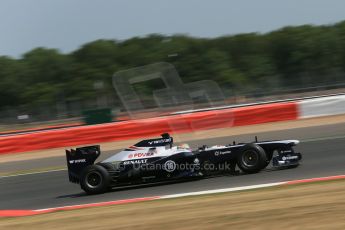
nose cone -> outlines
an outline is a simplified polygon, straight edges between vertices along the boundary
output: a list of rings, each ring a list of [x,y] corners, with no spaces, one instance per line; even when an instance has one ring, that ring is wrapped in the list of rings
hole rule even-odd
[[[291,143],[293,143],[293,145],[297,145],[301,142],[298,140],[290,140]]]

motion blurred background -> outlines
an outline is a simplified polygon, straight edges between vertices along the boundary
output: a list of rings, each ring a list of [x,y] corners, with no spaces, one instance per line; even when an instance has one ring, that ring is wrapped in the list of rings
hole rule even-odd
[[[340,93],[345,92],[345,24],[343,12],[345,3],[339,0],[323,1],[286,1],[266,0],[254,2],[249,0],[185,1],[150,0],[146,1],[100,1],[66,0],[54,1],[32,0],[3,0],[0,5],[0,132],[6,133],[15,130],[69,126],[131,119],[112,84],[112,78],[115,72],[160,62],[166,62],[174,65],[182,81],[186,84],[202,80],[211,80],[217,83],[222,91],[223,97],[215,101],[213,105],[233,105]],[[142,117],[150,117],[179,111],[186,106],[178,103],[169,105],[163,110],[157,104],[152,94],[154,90],[166,88],[161,78],[133,84],[145,107],[134,111]],[[188,108],[197,109],[210,106],[208,98],[196,95]]]

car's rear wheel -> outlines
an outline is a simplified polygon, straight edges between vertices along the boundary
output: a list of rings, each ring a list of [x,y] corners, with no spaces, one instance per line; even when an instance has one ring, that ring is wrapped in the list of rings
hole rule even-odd
[[[99,165],[93,165],[86,167],[82,173],[80,183],[81,188],[87,193],[90,194],[97,194],[106,192],[109,188],[110,179],[109,174],[105,168]]]
[[[244,172],[247,173],[254,173],[258,172],[267,166],[266,164],[267,162],[267,157],[265,152],[263,148],[256,144],[247,144],[242,148],[237,160],[238,167]]]

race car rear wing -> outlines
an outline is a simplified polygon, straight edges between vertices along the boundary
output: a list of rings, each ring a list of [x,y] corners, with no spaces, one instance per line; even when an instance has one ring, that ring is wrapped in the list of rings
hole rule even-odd
[[[68,150],[66,150],[66,155],[67,165],[68,169],[69,181],[73,183],[79,183],[79,181],[80,175],[84,168],[90,165],[94,164],[95,160],[100,156],[100,147],[99,145],[95,145],[93,146],[89,146]]]

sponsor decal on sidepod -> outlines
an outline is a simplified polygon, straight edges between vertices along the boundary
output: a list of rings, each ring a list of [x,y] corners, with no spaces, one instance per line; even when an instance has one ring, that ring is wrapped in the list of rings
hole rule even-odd
[[[79,163],[85,163],[86,161],[86,159],[78,159],[74,160],[70,160],[69,162],[70,164]]]

